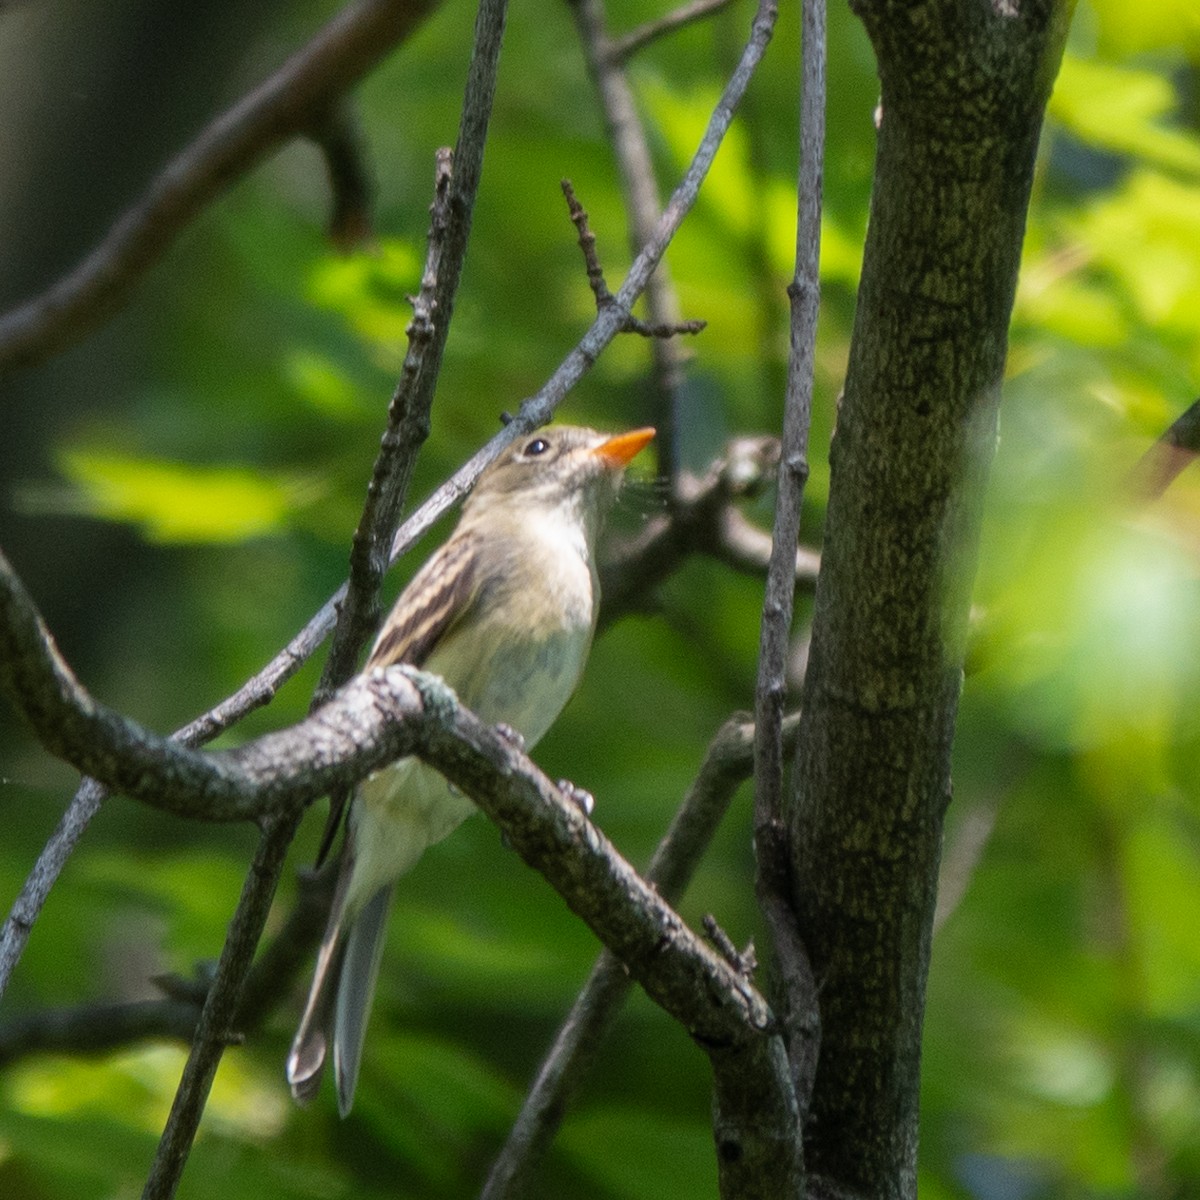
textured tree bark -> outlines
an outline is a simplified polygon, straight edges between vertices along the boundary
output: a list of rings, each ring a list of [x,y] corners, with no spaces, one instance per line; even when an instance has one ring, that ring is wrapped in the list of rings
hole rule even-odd
[[[1039,132],[1070,16],[1070,0],[858,0],[854,7],[870,32],[880,67],[882,110],[869,230],[847,380],[831,455],[832,472],[826,536],[789,814],[795,903],[819,988],[822,1039],[806,1139],[810,1197],[915,1197],[921,1033],[943,815],[950,796],[950,755],[961,682],[963,639],[978,542],[980,501],[995,442],[999,391]]]

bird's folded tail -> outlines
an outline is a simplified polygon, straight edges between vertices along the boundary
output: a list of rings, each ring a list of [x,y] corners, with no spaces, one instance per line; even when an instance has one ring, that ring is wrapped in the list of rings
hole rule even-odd
[[[358,1075],[367,1024],[379,969],[393,888],[390,884],[378,890],[355,917],[346,935],[340,961],[333,1029],[333,1053],[339,1112],[344,1118],[350,1110]]]
[[[335,1004],[344,963],[348,934],[354,918],[347,910],[354,863],[352,848],[348,843],[343,854],[326,928],[318,952],[313,978],[303,1014],[287,1059],[286,1074],[294,1099],[301,1104],[307,1104],[317,1094],[328,1055],[332,1032]]]
[[[341,922],[331,919],[318,953],[314,976],[305,1008],[287,1059],[286,1074],[294,1099],[301,1104],[309,1102],[318,1090],[326,1059],[337,985],[345,955],[346,940]]]

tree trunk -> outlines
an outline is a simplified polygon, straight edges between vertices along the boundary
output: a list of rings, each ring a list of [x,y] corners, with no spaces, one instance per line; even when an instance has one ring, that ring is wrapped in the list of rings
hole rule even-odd
[[[1068,0],[860,0],[855,6],[873,40],[880,68],[882,107],[870,224],[846,386],[832,451],[827,531],[790,807],[795,903],[818,982],[822,1039],[805,1143],[813,1197],[915,1197],[921,1029],[944,810],[950,797],[950,754],[960,689],[964,633],[978,542],[980,498],[994,449],[999,390],[1039,132],[1070,16]]]

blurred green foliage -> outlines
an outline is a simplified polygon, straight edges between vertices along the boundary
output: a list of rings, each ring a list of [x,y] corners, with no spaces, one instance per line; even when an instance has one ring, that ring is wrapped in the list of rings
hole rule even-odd
[[[1200,636],[1197,625],[1200,481],[1187,475],[1147,511],[1130,512],[1120,491],[1126,469],[1196,394],[1200,368],[1200,21],[1192,0],[1080,0],[1067,59],[1050,109],[1029,229],[978,588],[980,623],[960,723],[945,895],[957,899],[936,940],[927,1011],[921,1189],[934,1200],[1200,1196]],[[107,539],[108,560],[91,606],[70,602],[93,586],[65,568],[40,595],[98,696],[164,729],[213,704],[268,659],[339,583],[398,365],[421,262],[435,146],[453,142],[473,12],[449,3],[361,89],[362,119],[379,176],[378,245],[342,259],[323,242],[323,181],[311,147],[294,146],[231,191],[170,254],[97,353],[85,344],[71,359],[90,385],[66,417],[47,424],[45,464],[11,481],[4,502],[38,550],[53,559],[60,529]],[[475,1193],[541,1054],[597,951],[593,939],[480,819],[429,854],[400,888],[355,1112],[340,1123],[329,1095],[305,1112],[290,1106],[281,1069],[300,997],[286,997],[262,1036],[226,1055],[181,1194],[188,1197],[460,1197]],[[587,324],[592,304],[557,184],[569,176],[589,211],[611,284],[629,260],[617,178],[565,5],[514,6],[470,254],[415,498],[434,485],[547,377]],[[661,616],[626,620],[597,644],[583,688],[538,751],[539,762],[596,793],[598,822],[636,864],[646,861],[722,718],[752,703],[760,584],[697,561],[664,588]],[[797,13],[786,5],[775,41],[697,207],[668,255],[685,315],[709,322],[690,347],[683,437],[688,464],[701,468],[731,432],[779,429],[787,342],[785,287],[794,245]],[[252,844],[250,831],[186,825],[115,799],[104,808],[51,898],[9,992],[2,1014],[153,992],[148,976],[216,958]],[[533,1195],[662,1200],[715,1194],[706,1063],[680,1030],[635,995],[604,1048]],[[0,1077],[0,1194],[13,1200],[127,1196],[138,1192],[183,1062],[179,1047],[147,1044],[95,1059],[41,1056],[18,1061]],[[844,5],[830,10],[829,131],[821,329],[806,536],[819,538],[835,399],[844,369],[869,197],[876,85],[868,42]],[[745,27],[745,4],[653,45],[630,64],[665,188],[686,164]],[[14,896],[73,784],[9,722],[0,731],[0,895]],[[739,943],[757,934],[747,804],[742,796],[682,907],[690,921],[711,910]],[[564,407],[563,417],[614,428],[648,419],[647,347],[628,338],[609,351]],[[288,11],[248,49],[213,105],[230,100],[322,15],[312,3]],[[317,663],[235,736],[285,724],[305,711]],[[294,850],[297,867],[311,862],[323,815],[314,812]],[[613,28],[632,28],[644,6],[616,0]],[[620,521],[630,526],[652,500],[635,485]],[[428,547],[396,570],[396,590]]]

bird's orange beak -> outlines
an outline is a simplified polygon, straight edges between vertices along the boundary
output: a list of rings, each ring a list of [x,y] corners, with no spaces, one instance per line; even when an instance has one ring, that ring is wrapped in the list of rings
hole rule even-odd
[[[611,437],[596,447],[593,452],[614,468],[626,466],[655,436],[655,428],[645,427]]]

